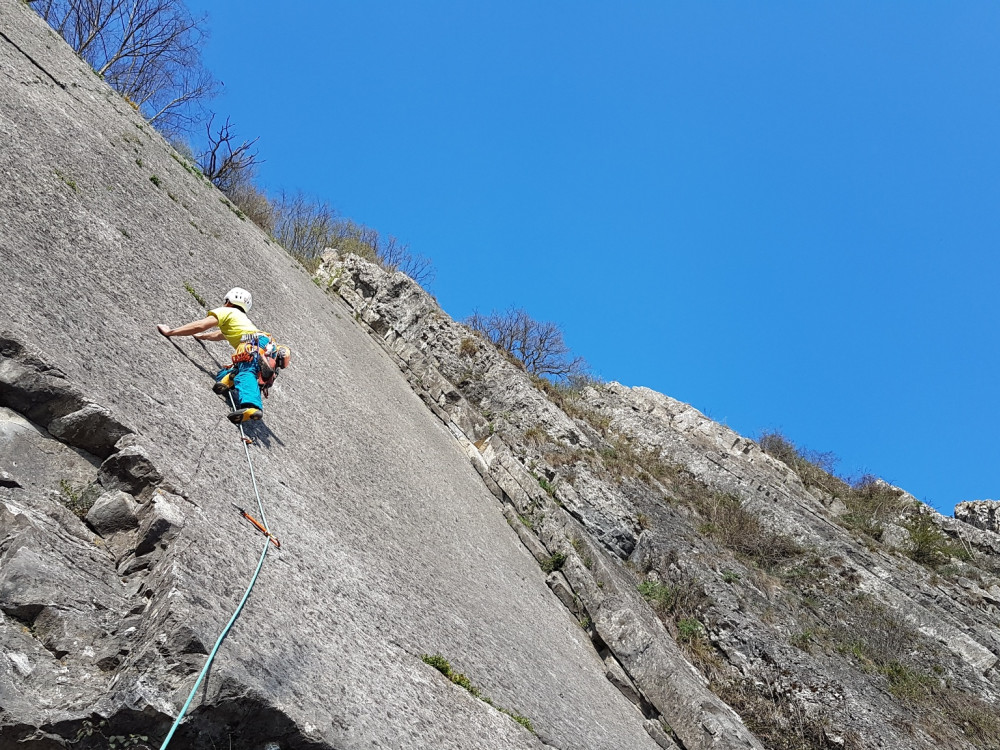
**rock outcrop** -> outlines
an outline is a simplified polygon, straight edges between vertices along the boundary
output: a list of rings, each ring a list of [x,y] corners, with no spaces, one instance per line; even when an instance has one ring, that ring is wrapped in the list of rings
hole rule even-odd
[[[313,277],[252,224],[95,75],[22,2],[0,0],[0,136],[5,150],[0,195],[0,470],[0,749],[158,745],[242,594],[266,540],[231,507],[254,497],[243,446],[209,385],[228,348],[156,336],[155,324],[197,318],[234,283],[254,290],[254,319],[295,351],[293,368],[279,378],[249,449],[272,528],[281,540],[174,740],[184,748],[663,748],[730,750],[749,748],[998,748],[1000,549],[993,508],[975,504],[946,519],[884,482],[849,487],[780,445],[763,448],[661,393],[610,383],[568,388],[533,378],[489,342],[451,319],[412,280],[356,258],[329,253]]]
[[[689,406],[644,388],[628,388],[615,383],[563,390],[533,378],[476,333],[448,319],[429,296],[402,274],[390,274],[360,259],[329,252],[317,274],[318,283],[341,296],[394,360],[425,403],[454,432],[487,484],[510,508],[508,516],[526,547],[540,563],[564,554],[563,577],[549,582],[569,611],[587,624],[597,648],[614,660],[628,678],[627,687],[609,669],[609,678],[640,705],[656,708],[686,747],[695,747],[709,735],[741,740],[749,734],[713,698],[721,696],[770,747],[993,747],[1000,726],[988,718],[997,702],[998,535],[939,515],[902,491],[877,481],[857,490],[811,466],[802,473]],[[877,529],[860,523],[856,506],[865,491],[895,508]],[[688,663],[697,665],[704,682],[688,681]],[[958,519],[973,517],[959,506]]]
[[[230,505],[254,506],[243,447],[210,378],[228,355],[228,346],[159,337],[154,325],[197,319],[235,283],[255,291],[254,319],[294,349],[296,362],[272,390],[265,422],[252,429],[251,454],[271,525],[283,546],[270,557],[172,747],[317,748],[656,748],[644,714],[606,678],[607,667],[585,632],[546,585],[546,575],[522,546],[495,499],[446,431],[341,302],[322,294],[302,267],[242,216],[21,2],[2,0],[0,8],[0,133],[4,154],[0,195],[1,328],[0,407],[0,748],[100,747],[163,739],[217,636],[238,603],[266,541]],[[457,686],[420,657],[439,653],[492,704]]]

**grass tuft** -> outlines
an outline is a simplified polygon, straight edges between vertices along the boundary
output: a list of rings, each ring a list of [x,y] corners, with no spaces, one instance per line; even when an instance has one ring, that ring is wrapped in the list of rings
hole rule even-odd
[[[201,307],[202,307],[208,310],[209,306],[205,299],[196,291],[190,283],[186,282],[185,281],[184,286],[185,290],[192,296]]]
[[[422,661],[438,670],[453,683],[461,687],[477,698],[509,717],[532,733],[536,732],[531,722],[528,718],[518,713],[496,705],[493,700],[481,692],[466,675],[454,671],[446,658],[439,653],[431,655],[425,654],[421,656]]]
[[[567,558],[565,554],[561,552],[557,552],[552,555],[541,562],[540,565],[541,569],[546,573],[550,573],[561,570],[565,563]]]

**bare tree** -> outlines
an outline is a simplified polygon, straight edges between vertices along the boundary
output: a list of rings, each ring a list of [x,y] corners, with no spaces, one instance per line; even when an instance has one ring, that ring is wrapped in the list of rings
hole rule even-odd
[[[400,243],[394,236],[389,236],[387,240],[377,239],[378,246],[376,250],[379,260],[383,267],[390,271],[401,271],[422,286],[426,286],[434,280],[435,272],[430,259],[425,256],[412,254],[407,244]]]
[[[200,51],[205,35],[203,28],[204,17],[192,18],[181,0],[35,0],[33,7],[108,83],[137,107],[153,123],[164,132],[175,132],[188,126],[196,119],[200,103],[214,92],[215,82],[201,63]]]
[[[287,251],[305,262],[315,261],[326,248],[337,246],[338,226],[341,222],[334,208],[327,202],[310,199],[301,193],[291,194],[282,192],[273,200],[274,212],[274,237]]]
[[[258,160],[258,152],[252,149],[259,138],[237,144],[230,117],[213,133],[213,127],[215,116],[214,112],[206,124],[207,148],[199,157],[199,165],[204,175],[209,179],[221,190],[228,195],[237,189],[251,184],[257,172]]]
[[[230,191],[226,194],[234,204],[247,215],[247,217],[268,234],[273,236],[276,212],[272,203],[263,191],[250,182],[236,184]]]
[[[376,262],[390,272],[400,270],[422,285],[430,283],[434,276],[434,269],[428,258],[410,253],[407,245],[398,241],[395,237],[382,235],[375,229],[340,216],[329,203],[308,198],[300,193],[293,195],[282,193],[274,202],[274,237],[291,253],[309,265],[327,248],[334,248],[343,253],[353,253],[372,262]]]
[[[465,321],[466,325],[483,333],[497,346],[508,352],[522,362],[529,373],[559,379],[565,379],[584,374],[586,367],[585,359],[579,357],[572,357],[559,326],[554,323],[534,320],[524,309],[510,308],[502,313],[494,311],[487,315],[483,315],[476,311]]]

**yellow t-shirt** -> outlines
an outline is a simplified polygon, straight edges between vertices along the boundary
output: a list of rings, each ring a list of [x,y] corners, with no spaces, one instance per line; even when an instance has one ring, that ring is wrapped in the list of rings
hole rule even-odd
[[[208,315],[217,319],[219,327],[223,335],[235,349],[240,345],[242,335],[249,333],[256,333],[258,330],[243,311],[237,308],[225,306],[209,311]]]

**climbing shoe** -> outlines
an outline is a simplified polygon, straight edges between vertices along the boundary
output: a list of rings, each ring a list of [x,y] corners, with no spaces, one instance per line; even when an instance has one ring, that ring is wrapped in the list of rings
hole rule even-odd
[[[252,407],[248,407],[232,412],[228,415],[228,419],[234,424],[240,424],[249,421],[262,419],[263,415],[262,410]]]
[[[234,382],[232,374],[228,374],[215,382],[212,388],[213,392],[219,395],[223,395],[229,392],[234,386]]]

